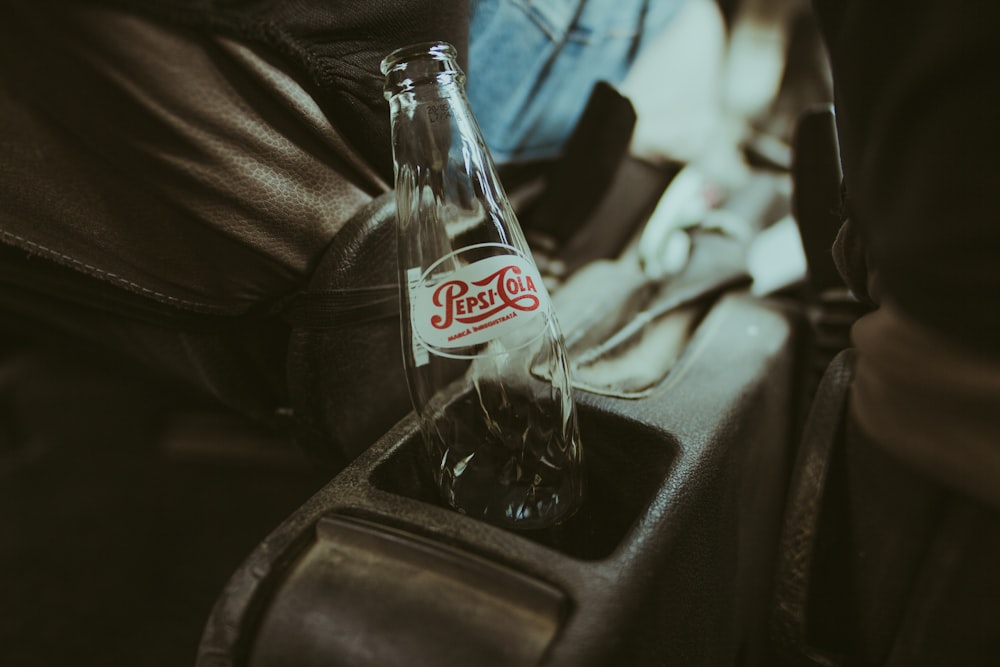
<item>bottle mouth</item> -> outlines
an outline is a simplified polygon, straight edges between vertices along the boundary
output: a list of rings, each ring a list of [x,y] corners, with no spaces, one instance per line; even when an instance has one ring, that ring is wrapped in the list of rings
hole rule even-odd
[[[465,78],[457,62],[457,51],[454,46],[446,42],[439,41],[414,44],[394,50],[382,60],[380,68],[382,73],[386,77],[385,86],[386,96],[410,90],[418,84],[431,82],[444,83]]]

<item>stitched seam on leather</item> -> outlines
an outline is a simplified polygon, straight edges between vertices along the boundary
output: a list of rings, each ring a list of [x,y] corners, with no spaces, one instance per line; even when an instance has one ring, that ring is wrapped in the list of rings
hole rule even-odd
[[[187,308],[201,312],[217,312],[218,308],[202,303],[196,302],[165,294],[139,284],[109,271],[99,268],[20,236],[0,229],[0,237],[11,241],[13,245],[34,251],[41,255],[67,263],[94,277],[109,281],[127,289],[183,306]]]

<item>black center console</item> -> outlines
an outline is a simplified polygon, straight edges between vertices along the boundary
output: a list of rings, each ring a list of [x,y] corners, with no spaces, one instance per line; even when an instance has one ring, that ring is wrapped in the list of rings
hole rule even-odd
[[[229,581],[208,622],[197,658],[199,666],[534,665],[577,667],[588,665],[727,665],[757,654],[763,638],[774,554],[792,451],[799,315],[779,302],[733,292],[718,300],[699,324],[677,362],[659,385],[638,399],[576,391],[588,479],[587,501],[579,513],[563,526],[539,533],[512,533],[444,508],[417,471],[416,455],[421,444],[416,420],[411,414],[369,448],[261,543]]]

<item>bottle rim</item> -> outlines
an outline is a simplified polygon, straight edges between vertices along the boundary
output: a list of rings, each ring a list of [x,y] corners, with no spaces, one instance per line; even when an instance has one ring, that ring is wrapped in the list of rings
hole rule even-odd
[[[453,60],[457,58],[457,51],[454,46],[447,42],[441,41],[431,41],[413,44],[396,49],[386,56],[382,61],[380,67],[382,74],[388,76],[391,72],[405,69],[407,62],[417,58],[427,58],[438,61]]]

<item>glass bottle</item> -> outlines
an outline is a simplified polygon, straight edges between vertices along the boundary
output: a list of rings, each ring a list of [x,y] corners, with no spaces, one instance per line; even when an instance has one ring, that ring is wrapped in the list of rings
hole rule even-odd
[[[386,97],[390,104],[398,218],[398,251],[404,360],[411,399],[420,419],[428,466],[445,502],[456,510],[508,528],[542,529],[565,521],[580,507],[583,493],[582,454],[565,348],[550,300],[464,93],[464,75],[457,64],[455,48],[445,43],[428,43],[398,49],[382,61]]]

